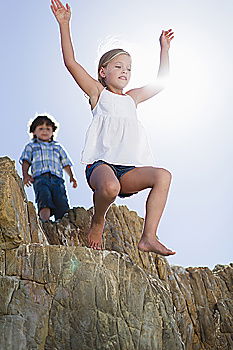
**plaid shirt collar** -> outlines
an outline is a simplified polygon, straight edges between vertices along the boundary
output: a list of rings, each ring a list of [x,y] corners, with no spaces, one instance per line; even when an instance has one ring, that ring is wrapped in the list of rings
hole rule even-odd
[[[53,144],[58,144],[58,142],[54,140],[48,141],[49,142],[41,140],[36,137],[37,138],[33,138],[32,141],[34,143],[38,143]]]

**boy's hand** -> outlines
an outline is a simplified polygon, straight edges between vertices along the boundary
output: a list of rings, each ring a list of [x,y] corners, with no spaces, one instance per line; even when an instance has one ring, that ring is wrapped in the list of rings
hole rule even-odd
[[[23,181],[24,185],[28,186],[27,187],[31,186],[34,181],[33,177],[30,175],[28,174],[23,176]]]
[[[160,40],[160,42],[161,48],[168,49],[170,48],[170,43],[171,41],[174,37],[174,32],[172,32],[172,29],[167,30],[169,31],[165,31],[163,30],[159,40]]]
[[[77,188],[78,185],[76,179],[74,177],[70,177],[70,183],[73,183],[72,187],[75,188]]]
[[[69,6],[66,2],[66,7],[64,7],[62,3],[58,0],[51,0],[51,6],[50,6],[54,15],[56,18],[59,24],[68,23],[69,23],[71,16],[71,11]]]

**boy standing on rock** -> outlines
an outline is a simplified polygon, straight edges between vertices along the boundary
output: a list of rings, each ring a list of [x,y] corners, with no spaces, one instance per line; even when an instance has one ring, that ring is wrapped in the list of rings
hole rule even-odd
[[[54,122],[46,115],[39,115],[32,121],[29,131],[34,134],[32,141],[26,145],[19,161],[22,165],[23,183],[27,186],[33,185],[39,216],[42,221],[45,222],[49,220],[50,216],[54,215],[56,220],[62,218],[65,213],[69,210],[68,200],[63,178],[63,169],[67,172],[73,185],[73,189],[77,187],[77,182],[73,175],[71,167],[72,164],[66,153],[60,144],[53,140],[53,134],[57,128]],[[31,166],[31,175],[27,172]]]

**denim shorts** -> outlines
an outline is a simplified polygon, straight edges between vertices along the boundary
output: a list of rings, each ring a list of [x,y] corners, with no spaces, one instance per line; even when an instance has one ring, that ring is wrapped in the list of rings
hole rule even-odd
[[[92,164],[88,164],[86,167],[85,174],[86,172],[86,178],[89,185],[92,190],[94,191],[90,184],[90,177],[94,169],[100,165],[105,164],[109,166],[114,172],[118,180],[120,179],[120,177],[129,171],[134,169],[137,167],[133,166],[126,166],[111,164],[101,160],[98,160]],[[139,192],[135,192],[133,193],[120,193],[117,195],[121,198],[124,198],[132,196],[132,195],[137,193]]]
[[[62,218],[65,213],[69,210],[68,200],[64,183],[64,180],[50,173],[45,173],[34,178],[33,186],[35,193],[36,201],[38,208],[38,212],[44,208],[50,208],[51,212],[51,216],[54,215],[56,220]]]

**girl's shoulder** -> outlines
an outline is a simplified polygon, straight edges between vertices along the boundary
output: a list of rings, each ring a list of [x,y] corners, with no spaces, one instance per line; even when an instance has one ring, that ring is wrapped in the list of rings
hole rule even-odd
[[[125,94],[131,97],[135,103],[136,107],[138,103],[137,100],[137,94],[136,90],[138,89],[132,89],[128,91],[125,93]]]

